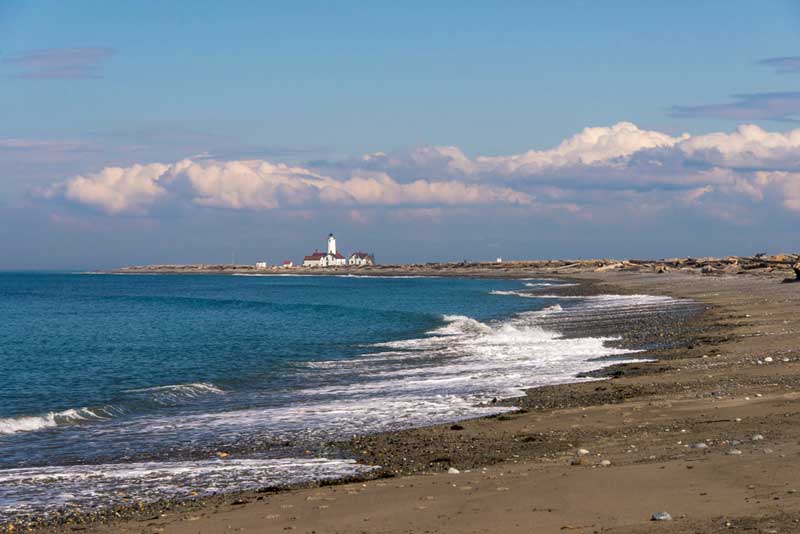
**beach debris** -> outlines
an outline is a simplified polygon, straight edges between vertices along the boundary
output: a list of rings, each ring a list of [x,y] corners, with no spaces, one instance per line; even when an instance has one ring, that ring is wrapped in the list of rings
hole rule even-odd
[[[797,282],[800,281],[800,262],[790,265],[793,270],[795,274],[795,279],[787,278],[782,281],[785,283]]]
[[[697,442],[699,443],[694,443],[689,445],[689,448],[694,449],[707,449],[708,445],[707,444],[702,442]]]
[[[454,424],[450,426],[450,430],[459,431],[464,429],[465,428],[461,425],[457,424]]]
[[[590,451],[584,448],[579,448],[578,450],[577,448],[576,454],[580,456],[584,456],[590,454]]]
[[[669,513],[665,511],[660,511],[662,512],[654,512],[651,516],[651,521],[671,521],[672,517]]]
[[[741,455],[742,453],[742,451],[737,449],[731,449],[725,454],[730,455]]]
[[[763,435],[761,434],[756,434],[751,437],[752,442],[753,441],[761,441],[765,439]]]
[[[219,451],[215,453],[217,457],[221,458],[225,458],[229,456],[229,453],[223,451]]]
[[[763,361],[767,363],[770,363],[774,361],[772,357],[768,356],[764,358]]]
[[[448,474],[460,474],[460,472],[458,469],[451,467],[447,470]]]
[[[611,465],[611,461],[607,460],[602,460],[599,465],[605,467],[607,467]]]

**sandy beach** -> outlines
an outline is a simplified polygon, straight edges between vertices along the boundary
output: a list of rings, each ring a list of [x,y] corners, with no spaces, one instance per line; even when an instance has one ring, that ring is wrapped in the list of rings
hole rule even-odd
[[[704,306],[684,324],[668,323],[645,334],[650,339],[666,336],[673,339],[646,355],[658,361],[619,365],[606,369],[607,380],[539,388],[512,402],[521,409],[515,413],[445,425],[357,438],[343,445],[364,462],[384,467],[375,479],[285,491],[271,490],[218,497],[195,502],[163,503],[120,519],[62,526],[56,531],[213,533],[220,532],[385,533],[602,532],[625,533],[796,532],[800,531],[800,409],[800,348],[799,284],[782,284],[780,273],[770,276],[624,272],[570,273],[572,279],[588,282],[589,292],[643,293],[692,299]],[[666,512],[672,520],[651,521],[653,514]]]

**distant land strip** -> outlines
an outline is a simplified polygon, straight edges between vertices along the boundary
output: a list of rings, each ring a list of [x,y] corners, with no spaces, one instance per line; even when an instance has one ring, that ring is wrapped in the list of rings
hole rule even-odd
[[[94,272],[119,274],[275,274],[339,275],[420,276],[464,276],[515,277],[534,274],[563,275],[590,272],[620,271],[666,273],[673,271],[706,275],[719,275],[742,274],[776,276],[796,275],[785,281],[792,281],[800,277],[800,254],[783,253],[772,255],[738,256],[694,258],[690,257],[653,260],[635,259],[538,260],[490,262],[436,262],[428,263],[361,266],[321,267],[283,267],[275,266],[258,268],[253,265],[225,264],[171,264],[130,266],[112,270]]]

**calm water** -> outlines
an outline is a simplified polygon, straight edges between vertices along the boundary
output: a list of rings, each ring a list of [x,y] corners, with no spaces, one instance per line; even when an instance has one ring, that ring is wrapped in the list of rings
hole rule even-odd
[[[546,318],[620,304],[616,300],[534,297],[520,290],[547,288],[551,281],[398,278],[31,274],[0,274],[0,477],[0,518],[51,510],[66,503],[99,506],[141,498],[182,497],[193,491],[207,493],[351,474],[366,469],[347,460],[327,443],[354,434],[454,420],[503,410],[483,403],[493,398],[514,396],[524,387],[574,380],[575,373],[605,365],[597,360],[630,352],[608,346],[606,338],[565,338],[543,325]]]

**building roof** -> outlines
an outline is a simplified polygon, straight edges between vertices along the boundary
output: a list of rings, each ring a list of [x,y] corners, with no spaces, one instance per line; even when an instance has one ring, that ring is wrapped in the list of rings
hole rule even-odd
[[[304,257],[304,261],[308,260],[313,261],[318,261],[328,256],[328,253],[316,251],[311,255]],[[345,259],[340,252],[330,255],[337,259]]]
[[[364,252],[352,252],[351,257],[361,258],[365,259],[368,258],[372,258],[372,255]]]

